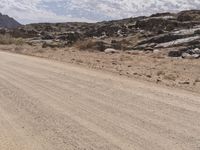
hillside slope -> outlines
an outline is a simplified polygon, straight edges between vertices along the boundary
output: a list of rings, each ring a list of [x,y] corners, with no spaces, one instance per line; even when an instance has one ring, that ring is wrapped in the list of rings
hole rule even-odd
[[[12,18],[7,15],[4,15],[0,13],[0,28],[15,28],[21,26],[21,24],[16,21],[16,20]]]

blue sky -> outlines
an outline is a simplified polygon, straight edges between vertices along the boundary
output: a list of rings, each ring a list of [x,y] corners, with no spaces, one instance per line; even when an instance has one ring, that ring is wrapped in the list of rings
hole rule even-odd
[[[15,18],[20,22],[26,24],[26,23],[41,22],[57,22],[80,21],[93,22],[97,21],[117,19],[137,16],[142,15],[149,15],[153,13],[160,12],[164,12],[168,11],[175,12],[182,10],[189,9],[196,9],[200,8],[200,0],[0,0],[0,11],[3,13]]]

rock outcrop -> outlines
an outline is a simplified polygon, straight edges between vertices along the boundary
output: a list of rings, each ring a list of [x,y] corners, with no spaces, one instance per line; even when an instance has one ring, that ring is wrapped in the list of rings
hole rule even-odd
[[[83,42],[80,47],[85,50],[88,49],[86,48],[105,52],[106,49],[112,50],[111,49],[128,51],[132,50],[149,51],[156,52],[153,50],[161,49],[174,48],[174,50],[169,52],[168,56],[173,57],[178,57],[187,58],[192,54],[195,58],[199,58],[196,53],[192,53],[186,50],[191,49],[199,48],[198,45],[200,45],[200,10],[191,10],[189,11],[184,11],[177,13],[162,13],[154,14],[148,17],[144,16],[133,18],[121,19],[123,20],[106,21],[94,23],[71,22],[67,23],[42,23],[25,25],[9,31],[5,30],[0,30],[0,34],[8,33],[15,37],[20,37],[29,39],[33,43],[39,42],[43,43],[43,47],[61,47],[72,46],[77,43]],[[183,51],[179,51],[180,47],[187,49]]]

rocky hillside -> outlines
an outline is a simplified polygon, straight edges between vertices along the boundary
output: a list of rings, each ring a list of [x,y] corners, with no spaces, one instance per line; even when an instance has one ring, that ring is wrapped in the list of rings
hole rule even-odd
[[[4,15],[0,13],[0,28],[16,28],[20,26],[22,25],[15,20],[7,15]]]
[[[78,47],[83,50],[83,49],[104,51],[109,48],[112,48],[116,50],[132,50],[153,51],[159,49],[165,49],[172,48],[176,51],[170,51],[168,56],[173,57],[182,57],[186,58],[189,57],[200,58],[200,10],[191,10],[189,11],[184,11],[177,13],[164,13],[154,14],[148,17],[142,16],[143,17],[130,18],[121,20],[109,21],[94,23],[56,23],[52,24],[48,23],[38,24],[31,24],[14,29],[9,31],[10,34],[15,37],[21,37],[29,39],[29,43],[33,45],[36,43],[42,43],[43,47],[58,47],[75,46],[79,45]]]

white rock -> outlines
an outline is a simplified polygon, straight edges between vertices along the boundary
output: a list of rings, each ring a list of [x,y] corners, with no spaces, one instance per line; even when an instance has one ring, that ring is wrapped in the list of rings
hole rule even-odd
[[[200,57],[200,55],[198,54],[193,54],[191,55],[187,53],[183,53],[182,56],[182,58],[189,59],[196,59]]]
[[[159,53],[161,51],[157,49],[156,49],[152,51],[154,52],[152,53]]]
[[[200,49],[198,48],[196,48],[192,51],[196,54],[200,54]]]
[[[108,48],[103,51],[106,53],[119,53],[119,51],[115,49],[109,48]]]
[[[196,40],[200,40],[200,36],[193,36],[195,37],[191,37],[179,39],[172,41],[164,43],[157,44],[155,47],[156,48],[165,48],[169,47],[183,44],[191,42]]]

